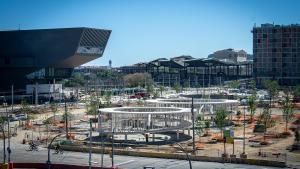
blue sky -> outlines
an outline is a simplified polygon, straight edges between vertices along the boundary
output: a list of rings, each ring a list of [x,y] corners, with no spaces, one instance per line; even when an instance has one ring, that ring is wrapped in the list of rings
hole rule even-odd
[[[164,57],[168,58],[181,55],[190,55],[197,58],[202,58],[217,50],[228,48],[245,49],[248,53],[252,53],[252,35],[250,31],[254,24],[268,23],[283,24],[300,23],[300,0],[186,0],[79,0],[0,0],[0,30],[17,29],[20,23],[22,29],[47,28],[70,27],[91,27],[107,29],[111,29],[112,33],[103,57],[89,63],[86,65],[108,65],[108,62],[111,58],[113,66],[129,65],[135,63],[148,61],[160,57]]]

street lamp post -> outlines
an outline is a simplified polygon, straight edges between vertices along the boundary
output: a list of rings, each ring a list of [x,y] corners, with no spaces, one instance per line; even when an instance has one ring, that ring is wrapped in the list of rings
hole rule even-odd
[[[114,167],[114,140],[115,128],[113,128],[112,137],[112,167]]]
[[[92,155],[91,157],[92,151],[92,121],[90,118],[90,130],[89,135],[90,137],[89,142],[90,140],[89,145],[89,169],[91,169],[91,165]]]
[[[8,119],[8,145],[7,149],[8,155],[8,163],[10,163],[11,159],[10,161],[11,149],[10,142],[11,144],[10,139],[10,120],[8,117],[7,121]],[[12,96],[11,101],[12,102],[11,105],[12,106],[11,109],[13,114],[14,108],[14,85],[12,85],[11,92]],[[6,112],[8,115],[7,107],[7,103],[6,106]]]
[[[245,124],[246,126],[245,119],[245,110],[246,108],[244,104],[244,115],[243,128],[243,154],[245,154]]]
[[[6,160],[6,152],[5,147],[6,149],[5,141],[6,137],[5,136],[5,130],[4,132],[5,126],[4,128],[5,123],[3,122],[4,123],[0,126],[2,131],[3,137],[3,164],[5,164]],[[6,107],[6,101],[3,105]],[[6,115],[7,117],[7,112]]]
[[[244,101],[242,105],[243,105],[244,120],[243,121],[243,152],[240,156],[242,157],[240,158],[247,158],[247,155],[245,151],[245,133],[246,119],[245,120],[246,116],[246,107],[247,103],[245,102]]]
[[[192,112],[192,123],[193,137],[193,153],[195,153],[195,122],[194,107],[194,98],[192,97],[191,114]]]
[[[6,144],[5,140],[6,140],[4,128],[4,122],[3,125],[0,126],[2,130],[3,136],[3,164],[7,163],[6,162],[6,150],[5,149],[6,147],[5,142]]]
[[[7,103],[5,102],[4,104],[6,113],[7,123],[7,128],[8,138],[7,136],[8,140],[8,145],[7,149],[8,155],[8,162],[10,162],[10,155],[11,151],[10,146],[10,121],[9,114],[7,110]]]
[[[51,169],[50,153],[50,151],[52,144],[55,139],[63,134],[63,133],[56,135],[51,141],[48,146],[48,158],[46,162],[47,166],[48,164],[48,169]]]
[[[101,159],[101,168],[103,168],[103,164],[104,154],[104,144],[103,135],[102,120],[102,114],[100,110],[99,113],[100,111],[99,115],[100,115],[99,119],[100,127],[100,131],[101,145],[102,150]]]
[[[68,128],[68,117],[67,108],[66,97],[64,100],[65,114],[65,126],[66,124],[65,128],[66,134],[66,139],[68,140],[69,139]]]
[[[192,167],[191,160],[189,155],[179,143],[175,142],[174,143],[180,147],[183,152],[185,152],[187,158],[189,162],[189,165],[190,169],[192,169]]]

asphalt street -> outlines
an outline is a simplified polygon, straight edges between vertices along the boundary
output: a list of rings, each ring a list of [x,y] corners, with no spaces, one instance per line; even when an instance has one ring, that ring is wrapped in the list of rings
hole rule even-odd
[[[189,164],[188,161],[182,160],[168,159],[152,158],[125,156],[116,155],[114,158],[114,165],[126,169],[143,169],[144,166],[152,166],[156,169],[182,169],[189,168]],[[40,147],[38,151],[27,151],[29,147],[28,145],[24,145],[13,139],[12,142],[12,149],[11,160],[14,162],[39,162],[39,163],[47,161],[47,149]],[[88,165],[88,153],[72,152],[65,152],[62,154],[54,154],[53,149],[51,152],[51,163],[60,163],[69,164],[84,165]],[[251,165],[219,163],[192,161],[192,165],[193,169],[233,169],[270,169],[275,167],[255,166]],[[92,162],[93,166],[101,166],[101,154],[92,154]],[[104,166],[111,166],[111,159],[108,155],[104,155]],[[3,159],[3,140],[0,140],[0,163]]]

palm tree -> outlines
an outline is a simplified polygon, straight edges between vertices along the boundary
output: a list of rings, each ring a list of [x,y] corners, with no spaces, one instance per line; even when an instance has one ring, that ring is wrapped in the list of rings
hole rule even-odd
[[[292,118],[294,113],[293,106],[290,96],[289,92],[286,92],[284,99],[281,104],[282,104],[283,114],[285,117],[286,126],[285,127],[285,132],[289,131],[288,130],[288,123],[291,118]]]

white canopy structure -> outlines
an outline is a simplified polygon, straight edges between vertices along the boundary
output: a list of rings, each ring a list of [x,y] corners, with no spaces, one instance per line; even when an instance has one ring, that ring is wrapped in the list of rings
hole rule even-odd
[[[236,110],[239,104],[238,100],[218,99],[194,99],[194,103],[193,104],[195,109],[200,113],[206,115],[213,115],[215,110],[223,108],[227,110],[232,110],[230,111]],[[147,106],[152,107],[168,107],[187,108],[191,108],[192,104],[192,99],[190,98],[177,98],[173,99],[164,99],[146,100],[146,102]]]
[[[189,108],[157,107],[119,107],[115,108],[109,108],[99,109],[99,114],[98,118],[99,126],[99,132],[108,134],[114,132],[117,134],[122,134],[151,133],[156,133],[177,130],[182,129],[186,129],[191,126],[191,122],[189,122],[191,112]]]

